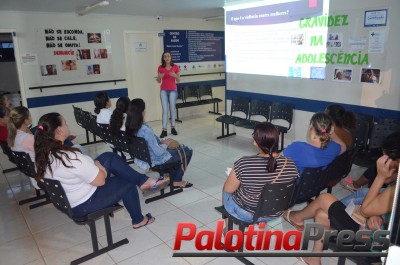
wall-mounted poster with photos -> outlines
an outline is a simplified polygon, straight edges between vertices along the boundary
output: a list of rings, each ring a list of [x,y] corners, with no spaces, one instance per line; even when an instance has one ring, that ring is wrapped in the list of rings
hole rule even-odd
[[[112,70],[112,62],[111,35],[109,30],[91,30],[76,28],[71,29],[59,28],[46,28],[44,29],[36,29],[36,43],[38,54],[39,67],[38,72],[42,81],[68,81],[72,80],[91,81],[100,77],[109,77],[113,75]]]

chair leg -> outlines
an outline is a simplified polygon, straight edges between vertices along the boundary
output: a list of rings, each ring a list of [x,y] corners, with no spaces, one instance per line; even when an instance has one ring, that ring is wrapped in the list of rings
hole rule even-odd
[[[106,232],[108,245],[105,247],[101,249],[98,248],[98,242],[96,229],[95,222],[94,220],[90,221],[89,224],[92,242],[93,250],[93,252],[87,255],[75,260],[70,263],[72,265],[80,264],[93,258],[105,253],[122,245],[130,243],[129,242],[127,238],[126,238],[117,242],[113,243],[111,229],[110,220],[108,214],[104,215],[104,219]]]
[[[222,125],[222,135],[217,137],[217,139],[225,138],[231,136],[236,135],[236,133],[229,133],[229,124],[221,123]],[[225,124],[227,128],[227,134],[225,134],[224,127]]]
[[[20,201],[18,202],[20,206],[21,205],[28,203],[37,201],[42,199],[46,199],[46,195],[42,194],[41,194],[40,190],[35,189],[36,195],[35,197],[28,198]],[[35,206],[34,208],[36,208]]]
[[[18,168],[17,167],[13,167],[15,168],[6,169],[2,171],[3,173],[3,174],[11,172],[18,170]]]
[[[182,123],[182,120],[179,120],[179,112],[177,107],[176,110],[176,117],[175,121],[178,122]]]

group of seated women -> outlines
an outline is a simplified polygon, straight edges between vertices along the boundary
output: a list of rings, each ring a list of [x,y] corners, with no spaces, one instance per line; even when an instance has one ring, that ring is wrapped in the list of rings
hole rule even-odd
[[[354,113],[346,111],[340,105],[333,105],[328,107],[324,113],[316,113],[311,118],[307,134],[307,142],[301,142],[295,141],[285,148],[281,153],[277,153],[277,146],[279,135],[277,129],[271,124],[266,122],[256,125],[253,134],[253,144],[257,150],[257,154],[252,156],[245,156],[234,162],[234,166],[223,187],[223,203],[227,212],[234,217],[243,221],[251,223],[263,188],[267,184],[273,184],[276,179],[281,183],[290,182],[293,178],[297,178],[305,168],[326,167],[339,155],[351,147],[352,143],[352,138],[349,130],[355,126],[356,120]],[[350,230],[357,231],[364,226],[371,230],[379,229],[385,220],[379,216],[390,213],[394,195],[394,186],[381,190],[383,186],[396,180],[400,157],[400,132],[396,132],[387,137],[383,144],[383,155],[377,162],[377,176],[370,189],[364,189],[340,201],[333,195],[324,193],[302,210],[293,212],[289,209],[283,213],[279,212],[273,215],[259,218],[257,222],[266,222],[275,217],[281,216],[298,230],[304,230],[304,220],[314,218],[315,222],[322,224],[327,231],[332,227],[337,230]],[[357,223],[347,214],[345,210],[350,201],[361,208],[362,215],[368,219],[363,226]],[[321,259],[317,257],[299,259],[308,264],[321,264]],[[317,240],[312,251],[321,252],[323,248],[323,242]]]
[[[142,215],[137,187],[142,191],[163,188],[169,183],[169,179],[161,176],[157,179],[150,178],[130,167],[123,158],[112,152],[106,152],[93,159],[76,148],[65,143],[70,133],[66,120],[58,113],[49,113],[40,117],[34,137],[27,126],[32,123],[29,111],[23,107],[18,107],[11,110],[8,123],[8,143],[13,150],[24,151],[30,154],[37,167],[37,178],[54,178],[59,180],[65,190],[74,214],[80,216],[114,204],[122,199],[132,219],[132,227],[136,229],[152,223],[156,220],[150,213]],[[242,157],[236,161],[223,186],[223,203],[227,211],[235,217],[244,221],[252,222],[262,189],[267,184],[291,182],[299,176],[306,167],[326,167],[339,155],[352,146],[352,138],[349,130],[355,127],[355,114],[345,111],[340,105],[331,105],[323,112],[315,113],[311,118],[307,132],[307,142],[296,141],[287,146],[282,152],[278,153],[279,133],[275,126],[268,122],[259,123],[254,129],[252,143],[256,150],[257,154]],[[300,231],[304,228],[304,220],[313,218],[327,229],[332,227],[338,230],[348,229],[356,231],[361,227],[344,211],[350,200],[360,206],[363,216],[368,217],[366,225],[370,229],[378,229],[384,222],[380,215],[390,212],[394,194],[394,185],[382,190],[383,185],[394,181],[400,158],[400,131],[388,137],[383,144],[383,155],[377,162],[377,175],[370,189],[353,195],[340,201],[332,194],[323,194],[302,210],[278,212],[270,216],[260,217],[259,222],[267,222],[274,218],[281,216]],[[139,98],[131,100],[125,96],[118,99],[115,110],[111,109],[111,101],[107,94],[102,92],[96,95],[95,102],[98,123],[109,124],[111,132],[116,136],[122,129],[127,137],[143,137],[148,145],[151,158],[151,164],[135,158],[135,164],[146,171],[155,166],[173,162],[179,162],[181,158],[176,150],[168,148],[171,139],[159,139],[149,125],[145,123],[145,102]],[[182,188],[190,188],[193,184],[183,180],[184,169],[177,165],[171,176],[174,186]],[[309,264],[321,264],[320,258],[314,257],[302,260]],[[189,147],[182,145],[189,164],[193,151]],[[314,251],[322,251],[322,241],[314,243]]]

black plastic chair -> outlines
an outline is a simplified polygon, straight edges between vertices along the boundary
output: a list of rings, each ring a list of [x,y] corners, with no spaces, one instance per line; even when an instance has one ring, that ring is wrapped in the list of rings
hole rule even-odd
[[[236,96],[232,99],[231,110],[230,115],[225,114],[217,118],[216,119],[217,122],[221,122],[222,126],[222,135],[216,138],[219,139],[224,138],[229,136],[236,135],[236,133],[229,133],[229,125],[232,124],[232,125],[241,120],[245,120],[248,118],[249,110],[249,100],[250,99],[242,97]],[[225,134],[224,125],[227,129],[227,133]]]
[[[35,179],[36,175],[36,170],[35,165],[32,161],[29,154],[23,152],[11,151],[18,169],[29,178]],[[28,203],[40,201],[40,202],[30,205],[29,208],[32,209],[51,203],[51,201],[48,196],[44,191],[43,187],[40,182],[36,182],[40,189],[35,189],[36,195],[33,197],[29,198],[19,201],[19,205],[22,205]],[[43,190],[44,194],[42,194],[41,190]]]
[[[352,165],[355,157],[357,153],[357,149],[350,149],[335,158],[328,167],[327,170],[327,177],[326,175],[327,181],[327,192],[330,193],[332,192],[332,188],[343,178],[347,177],[347,176],[351,170]]]
[[[198,91],[198,87],[196,86],[185,86],[184,89],[184,101],[190,106],[195,106],[200,105]]]
[[[327,180],[327,167],[320,167],[316,168],[304,168],[298,180],[296,192],[296,196],[294,196],[294,200],[292,201],[291,205],[293,205],[305,202],[311,202],[313,197],[317,197],[322,190],[326,188]]]
[[[256,99],[252,99],[250,102],[250,106],[249,119],[245,120],[241,120],[237,121],[234,125],[239,127],[243,127],[247,129],[254,129],[256,125],[262,122],[263,121],[257,120],[257,119],[261,117],[265,121],[269,121],[269,119],[271,104],[269,101],[260,100]]]
[[[400,126],[400,119],[396,119],[384,118],[385,119],[380,119],[378,122],[378,124],[390,125],[395,126]]]
[[[382,143],[386,137],[395,132],[400,130],[400,127],[396,125],[384,124],[374,124],[371,132],[371,136],[368,143],[367,148],[357,153],[357,156],[355,157],[354,164],[364,167],[369,167],[375,164],[377,159],[383,154],[381,149]]]
[[[145,139],[140,137],[126,137],[124,138],[120,138],[120,142],[116,144],[124,147],[124,152],[129,153],[132,159],[136,158],[143,161],[148,163],[151,167],[152,164],[149,150],[148,149],[147,143]],[[161,165],[156,166],[149,168],[153,171],[158,172],[162,176],[169,173],[170,179],[170,191],[165,193],[165,189],[161,189],[159,195],[146,199],[145,202],[146,204],[157,200],[171,196],[178,193],[182,192],[184,190],[181,188],[174,188],[173,181],[172,169],[178,166],[181,166],[180,162],[178,163],[165,163]]]
[[[80,144],[82,145],[86,145],[90,144],[99,143],[103,141],[97,140],[96,136],[99,136],[99,132],[95,126],[96,122],[96,116],[87,111],[81,110],[81,124],[82,128],[84,128],[86,132],[86,136],[87,142],[85,143]],[[89,133],[92,133],[93,137],[93,141],[90,141]]]
[[[213,95],[212,90],[212,86],[209,84],[204,84],[199,86],[199,101],[203,104],[213,104],[213,111],[209,111],[209,113],[220,115],[222,114],[220,113],[219,112],[219,103],[222,102],[222,99],[218,98],[214,98]]]
[[[6,141],[0,141],[0,145],[4,154],[6,155],[11,163],[15,164],[14,157],[12,155],[11,150]],[[3,174],[18,170],[18,167],[12,167],[14,168],[5,169],[1,172],[3,172]]]
[[[112,145],[110,146],[115,154],[117,151],[115,148],[116,137],[113,136],[111,132],[109,124],[102,124],[96,123],[97,126],[99,131],[100,137],[103,140]]]
[[[296,185],[297,179],[293,179],[292,181],[285,183],[281,183],[267,184],[265,185],[261,194],[259,202],[251,223],[246,222],[238,219],[228,213],[223,205],[214,208],[222,214],[222,218],[224,219],[228,218],[228,222],[227,231],[233,230],[233,224],[239,225],[239,230],[244,233],[245,228],[252,224],[256,223],[260,217],[267,217],[284,211],[288,209],[291,205],[292,200],[295,195]],[[237,257],[237,259],[246,264],[254,264],[242,257]],[[243,247],[238,252],[243,252]]]
[[[280,139],[281,137],[281,146],[280,150],[283,150],[284,146],[284,134],[288,132],[290,130],[292,122],[293,116],[293,108],[294,108],[293,104],[287,103],[281,103],[275,102],[271,104],[270,122],[274,124],[280,133],[281,134]],[[279,120],[287,121],[288,125],[287,126],[279,125],[273,123]]]
[[[370,126],[369,122],[366,121],[361,119],[357,119],[357,121],[356,128],[351,130],[350,131],[351,134],[353,139],[353,144],[352,148],[361,151],[366,149],[367,147],[369,136],[369,130]]]
[[[82,263],[120,246],[129,243],[128,239],[126,238],[114,243],[112,237],[111,226],[110,221],[110,217],[115,211],[124,208],[120,205],[111,206],[86,215],[82,217],[76,217],[74,216],[69,202],[65,192],[61,184],[58,180],[45,178],[42,179],[44,187],[51,199],[51,200],[56,208],[65,214],[70,218],[76,223],[80,225],[89,225],[91,237],[92,242],[93,252],[85,256],[75,260],[70,263],[71,265],[78,264]],[[99,249],[99,245],[97,235],[95,221],[101,218],[104,218],[105,227],[107,238],[107,246],[103,248]]]

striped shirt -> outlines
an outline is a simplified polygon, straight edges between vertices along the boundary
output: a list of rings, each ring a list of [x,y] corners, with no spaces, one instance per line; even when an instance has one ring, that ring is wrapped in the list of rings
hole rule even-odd
[[[277,166],[275,171],[271,173],[267,172],[268,158],[255,155],[250,156],[245,156],[234,162],[234,168],[237,178],[240,182],[240,186],[232,195],[233,200],[243,209],[253,214],[254,216],[263,187],[268,183],[272,183],[281,170],[286,160],[287,159],[285,167],[283,171],[275,183],[284,183],[289,182],[298,177],[298,171],[292,159],[279,156],[275,158]],[[283,213],[280,212],[270,217],[280,216]]]

